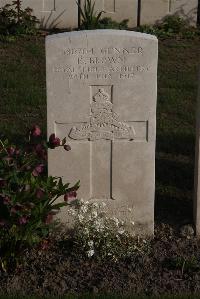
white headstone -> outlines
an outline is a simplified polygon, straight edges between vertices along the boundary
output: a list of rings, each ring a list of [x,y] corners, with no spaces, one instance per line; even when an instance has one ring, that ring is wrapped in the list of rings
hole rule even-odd
[[[162,20],[166,15],[170,13],[171,7],[171,1],[173,0],[141,0],[141,16],[140,21],[141,25],[148,24],[153,24],[157,21]]]
[[[54,133],[61,139],[65,137],[72,150],[68,153],[61,148],[50,150],[48,162],[50,175],[61,176],[65,182],[75,182],[80,180],[79,198],[87,200],[104,200],[110,208],[110,212],[120,219],[135,222],[134,230],[141,234],[153,234],[154,220],[155,159],[156,115],[157,81],[157,39],[153,36],[134,32],[111,30],[95,30],[66,33],[48,36],[46,40],[47,80],[48,134]],[[60,218],[67,223],[64,212]]]
[[[33,15],[35,15],[39,20],[43,28],[52,28],[56,27],[57,28],[74,28],[78,26],[78,12],[77,5],[75,0],[23,0],[22,3],[22,7],[25,8],[29,7],[33,9]]]
[[[171,0],[171,12],[172,14],[176,13],[181,17],[186,18],[184,19],[188,20],[191,25],[196,25],[197,21],[197,20],[198,0]]]
[[[191,25],[196,25],[197,20],[197,16],[198,0],[141,0],[141,25],[146,24],[153,24],[157,21],[161,21],[162,19],[168,15],[172,15],[177,14],[181,17],[187,20],[188,20]]]

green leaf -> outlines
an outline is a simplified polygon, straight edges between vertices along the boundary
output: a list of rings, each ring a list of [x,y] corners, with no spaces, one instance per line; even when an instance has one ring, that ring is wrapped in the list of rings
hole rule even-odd
[[[59,210],[60,208],[68,205],[66,202],[62,202],[54,205],[52,205],[52,210]]]
[[[62,146],[66,144],[66,136],[62,141],[61,145],[62,143]]]

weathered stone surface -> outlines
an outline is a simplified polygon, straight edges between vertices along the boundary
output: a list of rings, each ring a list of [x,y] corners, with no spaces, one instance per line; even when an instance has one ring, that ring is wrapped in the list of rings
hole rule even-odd
[[[153,24],[157,21],[158,21],[162,20],[165,16],[170,15],[177,14],[182,17],[189,21],[190,25],[196,25],[197,19],[197,14],[198,0],[141,0],[141,16],[140,23],[143,24]]]
[[[47,70],[47,96],[48,118],[48,134],[55,133],[58,138],[67,138],[67,142],[71,147],[71,151],[67,152],[60,148],[49,151],[49,175],[62,176],[65,182],[75,182],[80,179],[81,185],[79,192],[79,197],[88,200],[104,200],[109,207],[110,213],[121,219],[135,222],[135,230],[139,233],[153,235],[154,219],[155,154],[156,118],[157,76],[157,39],[153,36],[134,32],[111,30],[88,31],[74,32],[48,36],[46,40]],[[64,213],[60,215],[63,221],[68,222]]]
[[[157,21],[162,20],[166,15],[170,13],[170,1],[172,0],[141,0],[141,12],[140,23],[141,25],[148,24],[153,24]]]
[[[171,0],[171,12],[172,14],[176,13],[187,20],[188,20],[191,25],[196,25],[197,21],[197,16],[198,0]]]
[[[138,0],[93,0],[93,4],[95,2],[95,9],[99,11],[105,11],[105,13],[101,16],[104,17],[110,17],[114,20],[120,22],[125,19],[129,19],[129,24],[128,22],[129,27],[136,27],[137,25],[138,2]],[[85,2],[82,0],[82,6]]]

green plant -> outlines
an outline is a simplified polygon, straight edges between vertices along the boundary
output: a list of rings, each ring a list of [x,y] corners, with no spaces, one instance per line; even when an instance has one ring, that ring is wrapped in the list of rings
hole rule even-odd
[[[199,30],[200,29],[189,26],[188,22],[179,16],[175,14],[175,15],[166,16],[162,21],[154,25],[145,25],[138,27],[138,31],[146,33],[155,35],[161,38],[176,37],[176,36],[184,38],[193,38],[198,35],[199,35]]]
[[[31,8],[27,8],[23,10],[21,6],[21,0],[16,0],[18,1],[12,1],[12,4],[7,4],[1,8],[0,9],[0,34],[4,36],[11,35],[16,35],[27,34],[31,35],[37,33],[37,29],[36,27],[39,22],[37,18],[36,17],[32,15],[32,10]]]
[[[168,268],[174,270],[180,270],[183,276],[184,272],[189,272],[199,270],[200,266],[198,261],[195,256],[191,256],[191,258],[187,258],[180,256],[176,257],[170,259],[167,259],[164,261],[164,265]]]
[[[117,29],[124,30],[128,29],[128,21],[130,20],[126,19],[120,22],[117,22],[108,17],[106,17],[99,20],[99,28],[102,29]]]
[[[102,259],[108,258],[116,261],[119,259],[127,258],[138,253],[144,253],[148,248],[148,242],[145,240],[129,233],[127,229],[127,223],[134,231],[134,222],[126,223],[115,217],[110,217],[108,214],[105,203],[96,203],[88,201],[84,202],[83,200],[70,201],[71,205],[69,212],[74,220],[74,227],[72,237],[74,245],[73,251],[78,252],[89,258],[96,256]]]
[[[185,28],[188,28],[189,26],[189,25],[186,20],[177,15],[173,15],[169,16],[166,16],[163,21],[159,28],[163,29],[166,32],[170,32],[172,33],[179,34],[185,30]]]
[[[99,22],[101,17],[104,12],[105,11],[100,11],[99,13],[93,9],[95,9],[95,1],[92,5],[92,0],[85,0],[83,8],[83,10],[81,6],[77,1],[77,4],[79,8],[81,16],[81,29],[86,29],[86,30],[99,28]]]
[[[46,162],[46,154],[47,144],[40,141],[41,129],[36,125],[30,132],[29,136],[29,140],[26,146],[22,148],[18,148],[12,145],[6,140],[4,142],[0,139],[0,260],[2,269],[5,271],[9,268],[17,265],[21,258],[25,249],[35,245],[42,244],[42,242],[47,242],[48,235],[58,222],[53,219],[54,215],[63,207],[67,205],[70,198],[76,198],[76,191],[79,187],[79,182],[70,188],[69,183],[63,185],[62,178],[49,176],[48,178],[45,174]],[[70,150],[70,146],[65,144],[65,138],[61,143],[59,138],[52,134],[49,139],[48,146],[52,149],[58,146],[63,146],[66,151]],[[64,196],[63,202],[55,202],[60,196]]]
[[[167,36],[167,34],[154,25],[153,26],[149,25],[143,25],[138,28],[136,29],[140,32],[150,34],[155,35],[159,37]]]

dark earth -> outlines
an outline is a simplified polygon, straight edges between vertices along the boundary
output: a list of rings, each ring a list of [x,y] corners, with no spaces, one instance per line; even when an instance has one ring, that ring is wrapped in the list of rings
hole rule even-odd
[[[64,237],[63,233],[52,239],[49,249],[45,251],[33,249],[25,253],[25,264],[11,273],[0,272],[0,293],[4,294],[12,294],[46,296],[63,295],[69,293],[73,294],[94,293],[110,293],[127,295],[130,294],[144,294],[148,295],[171,294],[177,294],[200,293],[200,240],[193,236],[194,231],[190,225],[182,226],[179,230],[168,224],[156,224],[154,240],[150,241],[148,252],[141,254],[137,254],[131,257],[115,262],[111,260],[101,260],[97,258],[86,258],[74,252],[67,242],[63,242]]]

